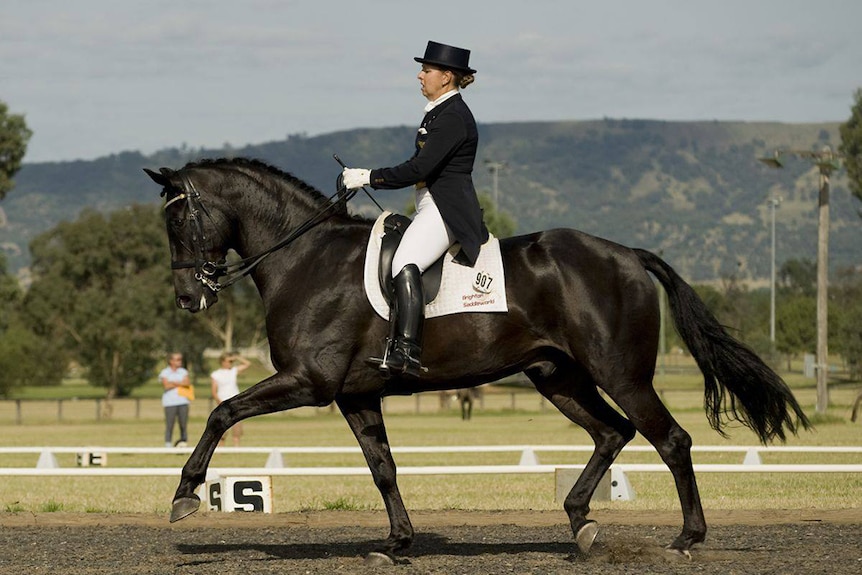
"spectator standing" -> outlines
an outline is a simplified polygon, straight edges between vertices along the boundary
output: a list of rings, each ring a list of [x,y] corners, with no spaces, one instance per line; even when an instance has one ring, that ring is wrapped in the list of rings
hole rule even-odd
[[[183,366],[183,355],[177,352],[173,352],[168,355],[168,365],[159,373],[159,379],[163,386],[162,404],[164,409],[166,423],[164,440],[166,447],[186,447],[188,439],[187,427],[191,398],[193,392],[188,372]],[[176,444],[172,444],[172,437],[175,421],[179,424],[180,436]]]
[[[211,384],[212,396],[219,404],[239,394],[238,381],[238,374],[250,367],[250,362],[245,358],[225,352],[219,357],[220,368],[211,373]],[[232,427],[233,446],[238,447],[243,433],[242,423],[239,422]],[[226,434],[221,439],[219,444],[224,446]]]

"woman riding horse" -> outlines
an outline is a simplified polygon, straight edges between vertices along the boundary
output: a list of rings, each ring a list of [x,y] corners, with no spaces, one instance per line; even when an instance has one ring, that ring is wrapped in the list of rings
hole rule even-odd
[[[474,267],[481,245],[489,238],[471,176],[478,143],[478,131],[472,114],[458,91],[474,81],[475,70],[469,67],[470,50],[429,41],[423,58],[413,58],[422,64],[418,77],[422,93],[429,101],[415,140],[415,152],[412,158],[394,167],[373,169],[345,168],[341,174],[346,189],[356,189],[370,184],[374,189],[394,189],[415,186],[416,214],[403,236],[392,263],[394,290],[389,320],[395,322],[395,340],[379,365],[380,372],[387,378],[393,374],[417,379],[424,369],[420,362],[424,316],[424,302],[421,274],[446,252],[456,242],[462,247],[455,261]]]

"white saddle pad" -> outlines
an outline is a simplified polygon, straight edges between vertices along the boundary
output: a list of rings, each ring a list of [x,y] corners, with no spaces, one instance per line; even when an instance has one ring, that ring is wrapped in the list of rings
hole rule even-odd
[[[506,296],[504,272],[498,239],[491,235],[486,243],[481,246],[481,250],[475,266],[471,268],[454,262],[454,258],[460,250],[460,244],[453,245],[444,256],[444,261],[440,289],[436,298],[425,306],[425,317],[429,318],[458,313],[473,312],[508,312]],[[383,222],[390,212],[386,211],[379,216],[372,229],[367,247],[364,271],[364,285],[368,300],[378,315],[387,321],[389,317],[389,306],[380,288],[378,275],[380,247],[384,229]]]

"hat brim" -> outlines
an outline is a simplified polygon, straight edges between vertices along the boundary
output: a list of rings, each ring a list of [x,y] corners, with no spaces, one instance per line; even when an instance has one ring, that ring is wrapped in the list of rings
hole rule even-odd
[[[451,70],[462,73],[467,74],[475,74],[477,70],[470,68],[462,68],[454,66],[448,63],[431,59],[427,59],[418,57],[414,57],[415,61],[420,63],[433,65],[444,69]]]

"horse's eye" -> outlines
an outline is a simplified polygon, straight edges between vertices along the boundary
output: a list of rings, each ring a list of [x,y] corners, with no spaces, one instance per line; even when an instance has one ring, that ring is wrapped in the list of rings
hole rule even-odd
[[[181,218],[170,218],[169,222],[171,227],[174,229],[180,229],[184,226],[185,220]]]

